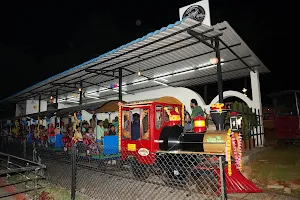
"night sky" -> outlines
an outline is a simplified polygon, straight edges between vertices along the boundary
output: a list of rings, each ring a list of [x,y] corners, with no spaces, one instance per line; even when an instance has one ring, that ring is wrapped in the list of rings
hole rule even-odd
[[[101,54],[111,50],[176,21],[179,20],[179,8],[197,2],[197,0],[171,1],[135,1],[98,1],[94,4],[90,1],[74,1],[70,2],[62,1],[58,3],[42,1],[31,3],[27,1],[14,2],[10,0],[10,5],[2,3],[0,15],[1,24],[0,39],[0,55],[2,75],[0,82],[2,89],[0,99],[13,94],[49,77],[82,63]],[[291,78],[287,77],[289,72],[280,72],[278,61],[273,58],[273,27],[274,19],[271,14],[270,5],[264,1],[228,0],[210,0],[211,18],[213,24],[224,21],[228,22],[261,60],[273,73],[261,76],[262,95],[275,91],[291,89],[296,89]],[[232,88],[240,91],[244,83],[244,79],[237,81],[228,81],[224,83],[224,89]],[[217,94],[216,84],[210,84],[209,89],[209,99]],[[201,94],[202,87],[193,87]],[[137,26],[137,20],[140,20],[141,24]],[[250,79],[247,85],[250,89]]]

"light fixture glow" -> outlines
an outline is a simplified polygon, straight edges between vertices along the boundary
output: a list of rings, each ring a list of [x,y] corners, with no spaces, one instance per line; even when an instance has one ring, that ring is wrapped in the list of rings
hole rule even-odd
[[[145,81],[135,82],[132,84],[135,85],[146,83],[149,81],[147,80],[143,80]]]
[[[113,89],[113,91],[118,93],[120,91]],[[126,92],[122,91],[123,94],[128,94]]]
[[[69,100],[65,100],[68,102],[75,103],[80,103],[78,101],[74,101],[67,99]]]
[[[78,91],[81,92],[82,90],[82,88],[78,88]]]
[[[212,68],[216,66],[217,65],[211,65],[213,66],[203,67],[198,68],[198,70],[200,70]]]
[[[176,76],[181,75],[193,72],[194,71],[196,70],[190,70],[188,71],[187,71],[175,74],[173,75]]]
[[[108,89],[102,89],[104,90],[100,90],[99,93],[106,92],[110,90]]]
[[[173,72],[174,74],[180,72],[185,72],[191,70],[193,70],[193,67],[186,67],[188,68],[183,68],[178,70],[174,70]]]
[[[86,95],[87,98],[96,99],[101,99],[99,97],[88,95]]]
[[[154,82],[165,86],[169,86],[167,84],[154,80],[153,81]]]
[[[138,71],[137,74],[139,76],[141,76],[141,71]]]
[[[211,58],[210,60],[210,64],[217,64],[219,60],[217,59],[219,58]]]

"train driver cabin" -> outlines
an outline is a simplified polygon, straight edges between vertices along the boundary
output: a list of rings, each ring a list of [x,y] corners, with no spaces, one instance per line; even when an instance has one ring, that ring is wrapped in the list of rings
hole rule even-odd
[[[126,159],[126,158],[131,156],[136,158],[140,163],[149,164],[153,163],[155,158],[155,154],[159,149],[159,142],[160,136],[162,129],[166,126],[172,126],[176,125],[183,124],[184,114],[184,107],[182,103],[178,100],[172,97],[163,97],[150,101],[138,102],[130,104],[126,104],[120,105],[120,112],[119,114],[121,118],[120,123],[119,134],[120,134],[121,142],[122,159]]]

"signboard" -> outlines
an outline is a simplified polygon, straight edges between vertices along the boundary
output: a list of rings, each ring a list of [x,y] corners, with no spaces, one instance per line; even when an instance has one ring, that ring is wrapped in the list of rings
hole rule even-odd
[[[210,14],[209,5],[209,1],[207,0],[203,0],[196,3],[183,7],[179,9],[180,20],[181,20],[186,17],[189,17],[205,25],[210,26],[211,26]]]

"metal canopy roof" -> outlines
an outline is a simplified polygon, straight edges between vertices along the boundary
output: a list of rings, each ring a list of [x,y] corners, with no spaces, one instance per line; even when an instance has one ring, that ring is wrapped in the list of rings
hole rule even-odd
[[[249,76],[250,70],[257,70],[261,73],[267,73],[269,70],[250,49],[228,23],[224,22],[217,24],[212,27],[202,25],[196,21],[188,18],[182,20],[147,35],[75,67],[54,76],[32,86],[16,94],[1,101],[0,103],[9,102],[19,102],[28,99],[37,98],[40,94],[42,98],[48,100],[51,94],[55,96],[55,92],[58,88],[59,102],[63,102],[65,97],[76,99],[73,95],[78,92],[79,83],[82,81],[84,90],[89,97],[85,97],[84,101],[93,100],[92,96],[98,96],[102,99],[110,98],[118,95],[118,89],[115,90],[109,89],[109,84],[118,83],[118,74],[117,69],[122,68],[123,91],[130,93],[156,89],[168,86],[188,86],[212,83],[217,81],[217,74],[216,65],[210,64],[210,59],[215,57],[215,51],[210,45],[212,44],[211,39],[215,37],[220,37],[220,49],[223,80],[234,79]],[[200,35],[205,41],[196,38]],[[141,76],[136,75],[138,71],[141,71]]]

